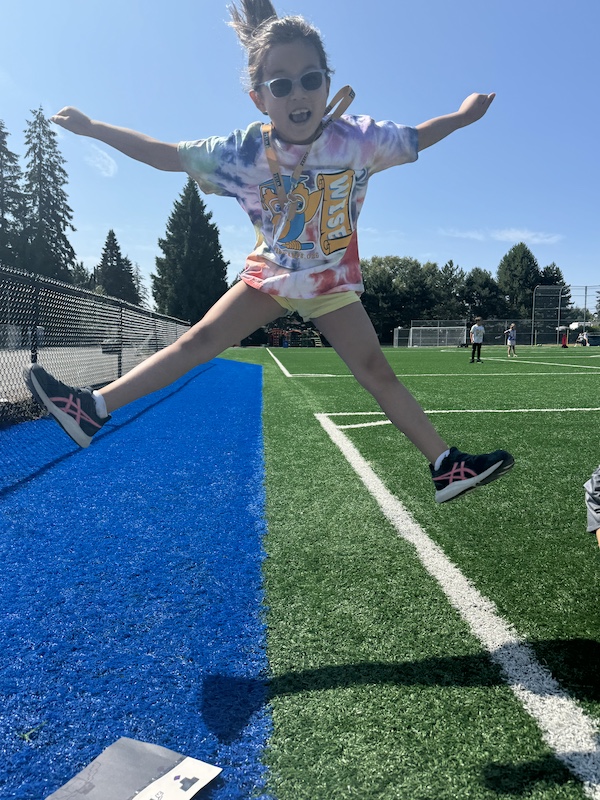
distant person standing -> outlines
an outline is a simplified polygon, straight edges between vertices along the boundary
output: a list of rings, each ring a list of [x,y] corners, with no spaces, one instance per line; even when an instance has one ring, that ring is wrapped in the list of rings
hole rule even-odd
[[[472,347],[472,355],[469,363],[474,363],[475,360],[481,364],[481,347],[483,342],[485,331],[481,317],[476,317],[473,325],[470,330],[470,339]]]
[[[517,333],[515,323],[511,323],[509,329],[505,330],[503,334],[507,336],[507,357],[511,357],[511,353],[516,358],[516,353],[515,349],[516,345],[516,337]]]

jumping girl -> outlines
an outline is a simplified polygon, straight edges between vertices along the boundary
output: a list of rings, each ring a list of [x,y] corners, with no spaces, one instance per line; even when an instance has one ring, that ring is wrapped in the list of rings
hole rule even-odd
[[[357,223],[371,175],[384,169],[416,160],[419,152],[483,117],[495,94],[471,94],[456,112],[410,127],[344,113],[355,95],[347,86],[328,103],[331,71],[319,31],[300,16],[278,17],[270,0],[245,0],[231,7],[231,24],[248,56],[249,98],[269,122],[256,122],[225,137],[213,137],[171,145],[131,130],[93,120],[71,106],[63,109],[51,120],[74,133],[91,137],[159,170],[188,172],[204,192],[235,198],[249,216],[258,238],[237,283],[179,340],[98,391],[66,386],[34,363],[26,376],[31,391],[78,444],[85,448],[115,409],[162,388],[273,320],[295,311],[318,327],[364,388],[370,392],[392,423],[401,430],[429,461],[438,503],[447,501],[505,474],[513,465],[513,457],[503,449],[485,455],[469,455],[447,446],[412,395],[396,378],[381,349],[373,327],[359,299],[363,287],[357,243]]]

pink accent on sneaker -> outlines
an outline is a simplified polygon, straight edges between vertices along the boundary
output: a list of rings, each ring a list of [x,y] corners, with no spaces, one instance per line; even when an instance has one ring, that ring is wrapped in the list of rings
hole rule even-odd
[[[435,476],[435,481],[447,480],[449,484],[457,480],[464,480],[470,477],[474,477],[478,474],[469,468],[465,468],[465,462],[463,461],[459,463],[454,463],[451,470],[447,473],[443,475],[439,475]]]
[[[97,428],[99,429],[103,426],[100,425],[82,410],[80,399],[73,403],[73,394],[70,394],[66,401],[64,397],[60,397],[49,398],[49,400],[57,406],[61,410],[74,418],[75,421],[79,426],[82,419]],[[64,404],[61,409],[61,404]]]

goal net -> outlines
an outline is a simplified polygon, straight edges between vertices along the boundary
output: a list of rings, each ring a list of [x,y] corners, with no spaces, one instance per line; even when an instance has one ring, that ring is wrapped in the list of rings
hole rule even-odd
[[[441,327],[411,327],[409,334],[408,347],[460,346],[466,344],[466,328],[463,326],[443,326]]]

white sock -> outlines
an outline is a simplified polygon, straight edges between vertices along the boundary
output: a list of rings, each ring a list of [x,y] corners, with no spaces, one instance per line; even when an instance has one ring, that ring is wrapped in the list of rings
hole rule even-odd
[[[100,418],[105,418],[109,416],[107,410],[105,401],[102,395],[97,391],[95,389],[92,393],[95,401],[96,412]]]
[[[439,469],[444,458],[450,453],[450,449],[448,449],[438,456],[434,465],[434,470],[439,470]]]

